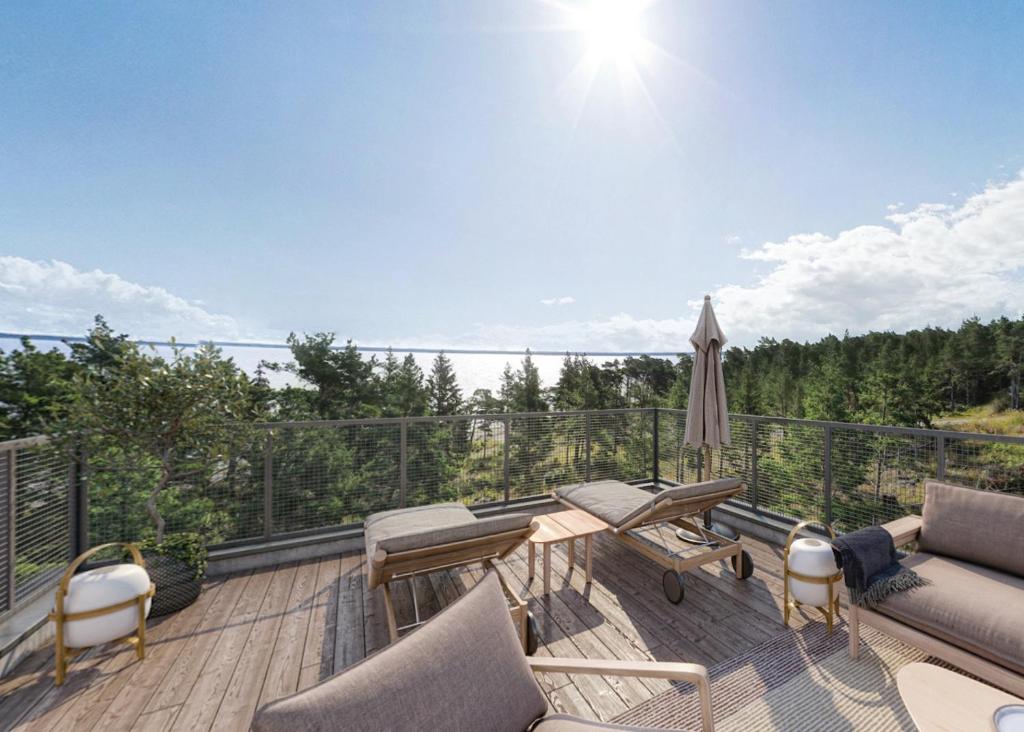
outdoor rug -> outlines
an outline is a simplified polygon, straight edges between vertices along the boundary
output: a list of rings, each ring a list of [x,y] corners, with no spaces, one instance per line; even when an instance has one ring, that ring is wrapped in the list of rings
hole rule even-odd
[[[915,732],[915,726],[901,701],[896,684],[896,671],[914,661],[935,661],[922,652],[861,624],[861,657],[856,661],[848,657],[846,623],[838,624],[830,637],[823,623],[810,623],[798,631],[788,630],[741,655],[709,669],[716,731],[722,732],[834,730],[848,732],[855,730]],[[689,684],[680,684],[617,717],[614,722],[659,728],[697,730],[701,729],[697,691]]]

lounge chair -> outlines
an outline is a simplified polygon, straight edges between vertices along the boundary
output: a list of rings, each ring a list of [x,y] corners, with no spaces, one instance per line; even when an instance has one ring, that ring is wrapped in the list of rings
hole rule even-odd
[[[534,530],[532,514],[518,513],[479,518],[461,503],[446,503],[381,512],[370,515],[364,522],[364,533],[368,565],[368,584],[371,589],[383,587],[390,641],[396,641],[400,633],[421,624],[420,613],[413,582],[416,575],[479,563],[486,569],[495,568],[494,560],[505,558],[525,541]],[[511,590],[502,575],[497,572],[501,585],[510,601],[510,613],[520,631],[524,649],[531,654],[536,646],[536,629],[525,602]],[[412,590],[414,622],[398,627],[390,583],[398,579],[408,579]]]
[[[739,579],[747,579],[753,572],[753,560],[739,541],[705,527],[698,517],[724,501],[744,492],[745,486],[739,479],[725,478],[692,484],[676,486],[653,493],[631,484],[608,480],[562,486],[556,489],[553,497],[563,504],[586,511],[609,524],[609,530],[627,545],[666,568],[663,577],[663,588],[668,599],[678,605],[684,598],[683,573],[702,565],[731,557],[733,569]],[[673,551],[662,535],[663,523],[680,528],[694,537],[691,548]],[[651,540],[651,534],[657,535],[657,541]]]
[[[414,632],[316,686],[268,704],[256,712],[251,729],[256,732],[325,732],[343,729],[364,732],[419,732],[423,730],[485,730],[492,732],[597,732],[601,730],[641,732],[642,728],[592,722],[582,718],[550,712],[548,702],[533,674],[538,672],[657,678],[693,683],[699,691],[703,732],[713,731],[711,699],[706,668],[697,664],[565,658],[528,658],[520,651],[513,626],[506,621],[500,580],[492,570],[474,588]]]

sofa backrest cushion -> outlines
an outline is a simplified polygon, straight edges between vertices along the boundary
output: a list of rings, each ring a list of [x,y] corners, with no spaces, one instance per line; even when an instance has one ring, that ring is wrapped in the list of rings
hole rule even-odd
[[[1024,577],[1024,498],[990,491],[976,490],[937,481],[927,481],[922,526],[918,544],[921,551],[939,554],[1014,574]]]
[[[497,732],[523,732],[547,712],[547,700],[533,677],[512,622],[496,573],[492,570],[469,592],[418,629],[380,651],[314,687],[269,704],[257,712],[252,725],[253,732],[331,732],[339,730],[394,732],[433,730],[493,730]]]

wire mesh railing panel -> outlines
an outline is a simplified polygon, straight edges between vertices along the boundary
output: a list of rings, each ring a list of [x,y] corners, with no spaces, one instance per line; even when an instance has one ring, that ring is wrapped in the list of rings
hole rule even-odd
[[[581,482],[586,479],[586,416],[571,414],[533,415],[522,416],[512,415],[508,418],[509,430],[509,495],[512,500],[549,494],[560,485]]]
[[[682,410],[658,409],[658,449],[659,477],[683,484],[698,482],[700,455],[696,449],[684,443],[686,419],[686,412]]]
[[[654,460],[653,439],[653,411],[640,409],[611,412],[593,412],[590,417],[590,475],[592,481],[610,479],[625,481],[652,477]]]
[[[788,520],[826,521],[824,463],[825,429],[820,426],[757,420],[757,509]]]
[[[1024,496],[1024,445],[980,439],[951,439],[947,438],[945,442],[945,478],[953,482],[978,489],[999,491]]]
[[[9,473],[14,451],[4,450],[0,454],[0,614],[9,610],[14,602],[13,587],[8,586],[11,568],[10,559],[10,542],[12,538],[10,531],[12,517],[10,512],[12,487],[9,477]]]
[[[701,473],[702,481],[727,477],[741,479],[746,485],[746,491],[741,500],[752,504],[754,491],[752,454],[754,435],[754,424],[746,418],[732,416],[729,421],[731,437],[729,445],[711,450],[711,475]]]
[[[341,424],[329,423],[323,426],[274,429],[272,445],[272,534],[279,534],[357,524],[372,512],[396,508],[401,505],[400,461],[401,433],[399,424]],[[423,451],[435,448],[428,446],[410,450],[416,461],[422,459]]]
[[[15,496],[15,602],[20,601],[51,581],[64,570],[71,553],[71,537],[69,507],[70,463],[63,451],[56,446],[48,444],[20,449],[14,452]]]
[[[407,484],[405,505],[412,506],[455,501],[472,504],[504,500],[504,424],[501,419],[462,417],[453,417],[430,421],[416,421],[408,423],[406,440]]]
[[[882,523],[920,511],[923,501],[925,480],[936,477],[938,467],[936,438],[932,436],[846,429],[837,427],[832,430],[831,468],[832,476],[832,522],[837,531],[844,532]]]

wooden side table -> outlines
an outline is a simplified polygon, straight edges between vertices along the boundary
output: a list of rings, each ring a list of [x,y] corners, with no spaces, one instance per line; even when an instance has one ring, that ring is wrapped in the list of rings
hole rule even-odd
[[[537,544],[543,546],[543,594],[547,595],[550,591],[551,559],[551,547],[553,543],[568,542],[568,561],[571,569],[575,564],[575,540],[583,537],[585,545],[585,562],[586,582],[590,583],[592,579],[592,553],[593,535],[607,529],[609,525],[582,510],[574,509],[537,516],[535,520],[541,525],[529,538],[528,547],[528,579],[533,580]]]
[[[1024,703],[1021,699],[953,671],[928,663],[912,663],[897,671],[897,686],[903,702],[920,732],[965,732],[969,730],[994,730],[993,713],[1001,706]]]

